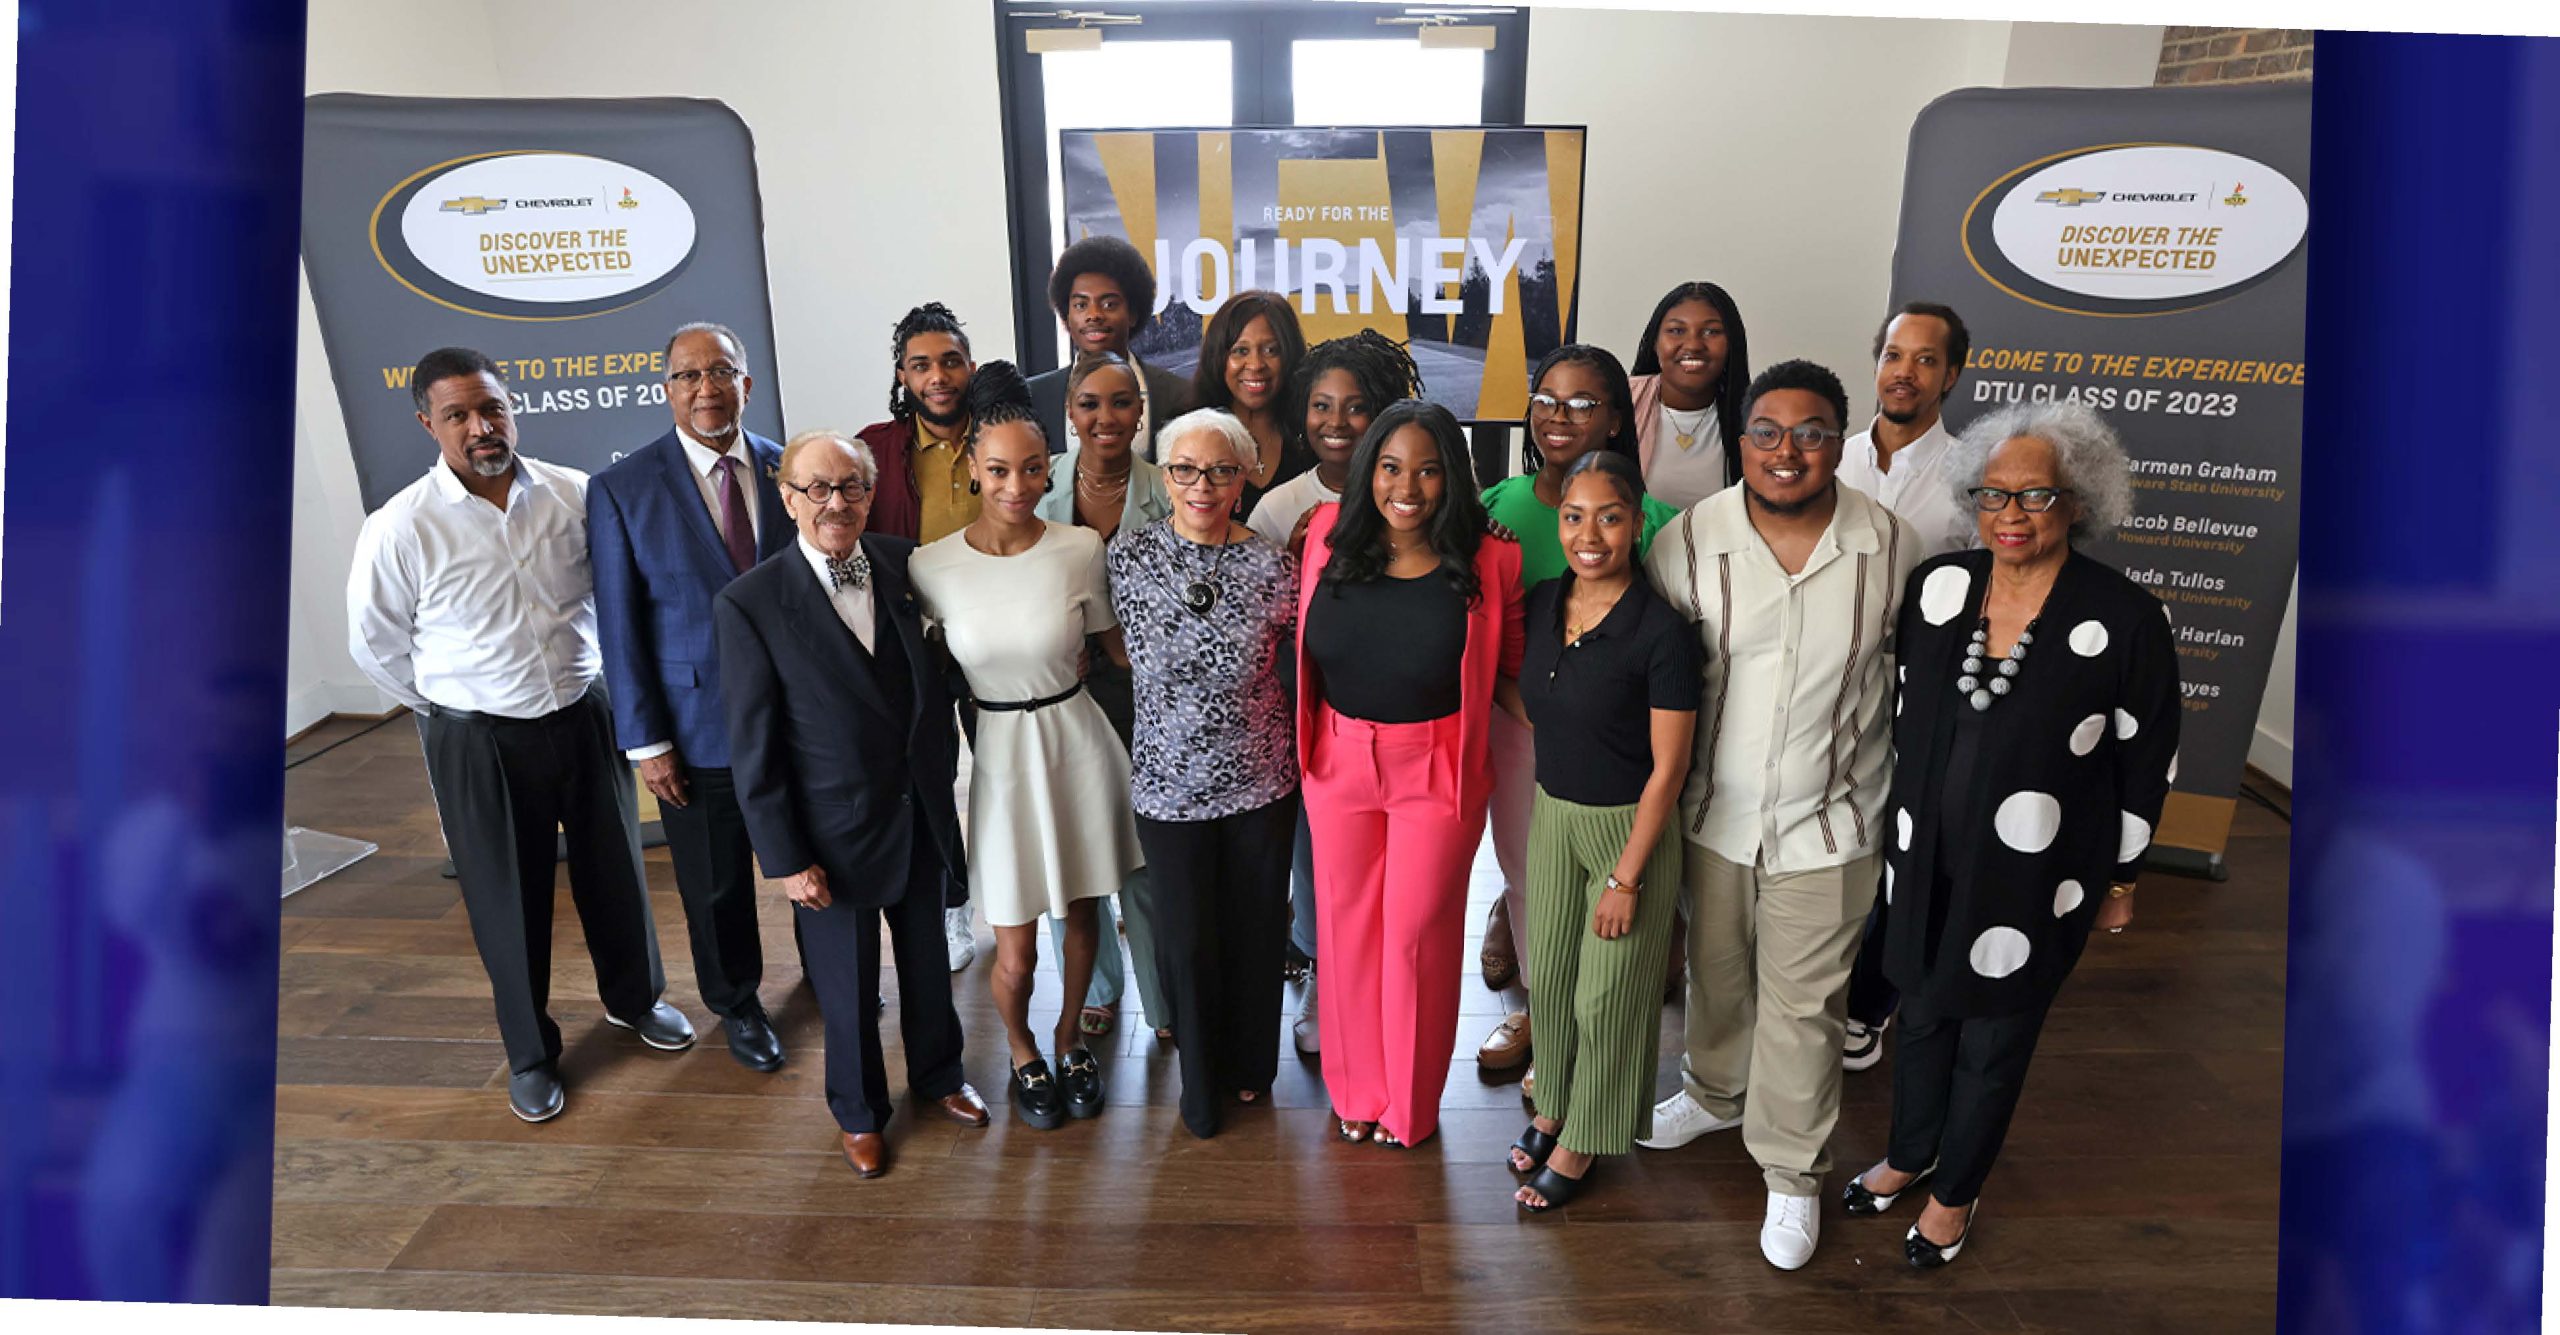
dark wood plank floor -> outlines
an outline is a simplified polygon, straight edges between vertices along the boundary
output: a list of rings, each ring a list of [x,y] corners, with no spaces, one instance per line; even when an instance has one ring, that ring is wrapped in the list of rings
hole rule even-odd
[[[288,782],[290,822],[380,842],[382,852],[284,903],[272,1300],[281,1304],[1158,1329],[1977,1331],[2265,1329],[2274,1311],[2287,830],[2267,811],[2242,803],[2225,885],[2151,877],[2133,931],[2094,943],[2055,1011],[1971,1246],[1953,1269],[1923,1276],[1900,1261],[1903,1218],[1853,1221],[1826,1198],[1821,1250],[1803,1272],[1775,1272],[1756,1250],[1764,1191],[1735,1134],[1603,1165],[1587,1197],[1554,1217],[1522,1218],[1501,1153],[1524,1121],[1516,1085],[1479,1078],[1472,1049],[1507,1004],[1470,972],[1441,1136],[1405,1153],[1336,1143],[1316,1065],[1288,1055],[1271,1109],[1240,1111],[1215,1141],[1193,1141],[1175,1117],[1176,1074],[1130,995],[1106,1060],[1112,1105],[1101,1119],[1037,1133],[1003,1116],[1004,1048],[986,988],[990,937],[959,987],[972,1079],[999,1114],[984,1132],[901,1116],[888,1177],[863,1183],[842,1164],[821,1098],[819,1017],[795,966],[779,893],[766,900],[767,997],[792,1058],[781,1073],[759,1076],[733,1063],[694,993],[679,904],[663,850],[648,855],[652,898],[673,1000],[707,1038],[687,1054],[657,1054],[603,1023],[563,883],[552,1007],[567,1040],[568,1112],[539,1127],[511,1117],[490,1001],[443,854],[413,726],[405,717],[365,735],[338,721],[297,742]],[[1889,1109],[1889,1065],[1848,1077],[1832,1189],[1882,1152]],[[1663,1010],[1666,1082],[1679,1048],[1678,1007]],[[1479,866],[1468,959],[1493,887]],[[1055,1017],[1056,979],[1042,977],[1034,1014]]]

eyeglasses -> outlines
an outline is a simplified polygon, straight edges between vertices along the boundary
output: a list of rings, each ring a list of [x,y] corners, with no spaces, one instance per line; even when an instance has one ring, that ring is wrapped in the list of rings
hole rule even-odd
[[[1222,488],[1235,482],[1243,473],[1241,466],[1234,464],[1220,464],[1203,467],[1186,461],[1165,465],[1163,471],[1175,485],[1188,487],[1205,478],[1215,487]]]
[[[814,504],[823,507],[840,493],[848,503],[860,502],[873,494],[874,484],[869,481],[857,479],[841,483],[832,483],[822,480],[799,486],[784,481],[782,485],[805,496]]]
[[[2043,513],[2053,508],[2060,498],[2069,493],[2069,489],[2041,487],[2011,491],[1988,487],[1973,487],[1967,491],[1980,513],[1995,514],[2005,510],[2013,498],[2026,513]]]
[[[1601,401],[1579,396],[1562,400],[1543,392],[1535,392],[1528,397],[1533,411],[1560,417],[1569,424],[1580,425],[1588,422],[1593,413],[1602,405]]]
[[[1782,439],[1792,440],[1799,449],[1806,452],[1818,451],[1830,442],[1840,440],[1844,433],[1809,421],[1799,423],[1790,429],[1764,419],[1751,422],[1742,433],[1743,439],[1759,450],[1768,451],[1777,449]]]
[[[690,388],[696,387],[707,377],[721,385],[730,384],[747,375],[743,369],[723,364],[718,364],[707,368],[692,369],[670,372],[667,377],[668,381]]]

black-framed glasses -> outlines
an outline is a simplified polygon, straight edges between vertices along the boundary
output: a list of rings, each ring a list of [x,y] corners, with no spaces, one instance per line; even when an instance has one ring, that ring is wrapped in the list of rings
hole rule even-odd
[[[814,504],[823,507],[840,493],[848,503],[863,501],[873,493],[874,485],[869,480],[855,479],[840,483],[832,483],[822,480],[803,485],[784,482],[780,484],[805,496]]]
[[[1602,401],[1580,396],[1562,400],[1542,391],[1532,393],[1528,398],[1533,412],[1559,417],[1568,424],[1579,425],[1587,423],[1595,411],[1602,406]]]
[[[1236,481],[1244,471],[1239,464],[1217,464],[1204,467],[1185,461],[1164,465],[1163,472],[1175,485],[1187,487],[1205,478],[1215,487],[1224,487]]]
[[[698,386],[707,377],[718,384],[725,385],[733,383],[746,375],[744,369],[724,364],[716,364],[710,367],[669,372],[667,381],[691,388]]]
[[[2026,513],[2043,513],[2053,508],[2063,496],[2069,494],[2069,489],[2044,487],[2030,488],[2013,491],[1979,485],[1967,491],[1978,511],[1988,514],[1995,514],[2005,510],[2013,499]]]
[[[1772,451],[1778,448],[1782,440],[1791,440],[1800,450],[1810,453],[1824,448],[1828,443],[1842,439],[1844,433],[1809,421],[1799,423],[1792,427],[1782,427],[1774,422],[1763,419],[1751,422],[1741,434],[1750,445],[1762,451]]]

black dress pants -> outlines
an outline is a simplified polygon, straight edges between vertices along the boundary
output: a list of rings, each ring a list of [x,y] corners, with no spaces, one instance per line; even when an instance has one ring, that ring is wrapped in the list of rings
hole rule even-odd
[[[571,893],[607,1013],[628,1018],[647,1015],[663,991],[664,979],[641,869],[634,781],[629,766],[613,745],[609,704],[599,682],[577,702],[540,718],[518,720],[432,708],[421,726],[431,785],[477,948],[489,979],[511,1071],[522,1072],[557,1061],[561,1034],[547,1012],[559,833],[566,838]]]
[[[879,1026],[881,942],[885,922],[898,978],[900,1022],[908,1085],[913,1098],[934,1102],[961,1089],[963,1033],[953,1003],[942,917],[945,865],[922,818],[922,795],[910,808],[916,812],[907,883],[888,905],[857,907],[838,897],[823,910],[795,906],[806,973],[817,995],[825,1034],[825,1091],[829,1107],[843,1132],[878,1132],[893,1112]],[[840,896],[854,887],[830,886]]]
[[[726,1018],[761,1013],[757,992],[763,970],[756,907],[751,845],[730,769],[683,766],[688,801],[681,807],[661,802],[659,812],[686,918],[691,953],[701,997],[711,1011]]]
[[[1168,822],[1137,816],[1137,829],[1149,871],[1142,888],[1152,926],[1156,970],[1172,1013],[1155,1023],[1173,1027],[1182,1081],[1180,1108],[1184,1124],[1198,1138],[1218,1131],[1223,1097],[1234,1091],[1269,1091],[1277,1071],[1283,958],[1289,926],[1289,875],[1300,799],[1293,793],[1264,806],[1229,816],[1194,822]]]
[[[1885,975],[1884,964],[1887,904],[1880,892],[1875,899],[1866,923],[1860,949],[1853,966],[1846,1002],[1846,1017],[1872,1028],[1882,1025],[1894,1014],[1899,1001],[1899,993]]]
[[[2049,1007],[1995,1017],[1957,1017],[1938,1014],[1916,998],[1905,997],[1895,1031],[1893,1112],[1887,1163],[1897,1171],[1919,1172],[1936,1163],[1938,1171],[1928,1185],[1935,1198],[1950,1207],[1965,1208],[1977,1198],[2005,1139]]]

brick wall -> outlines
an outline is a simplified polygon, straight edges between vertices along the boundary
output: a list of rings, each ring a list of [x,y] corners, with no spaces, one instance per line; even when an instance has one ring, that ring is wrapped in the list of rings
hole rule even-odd
[[[2155,85],[2210,84],[2308,80],[2312,77],[2313,34],[2310,30],[2195,27],[2170,26],[2165,31]]]

